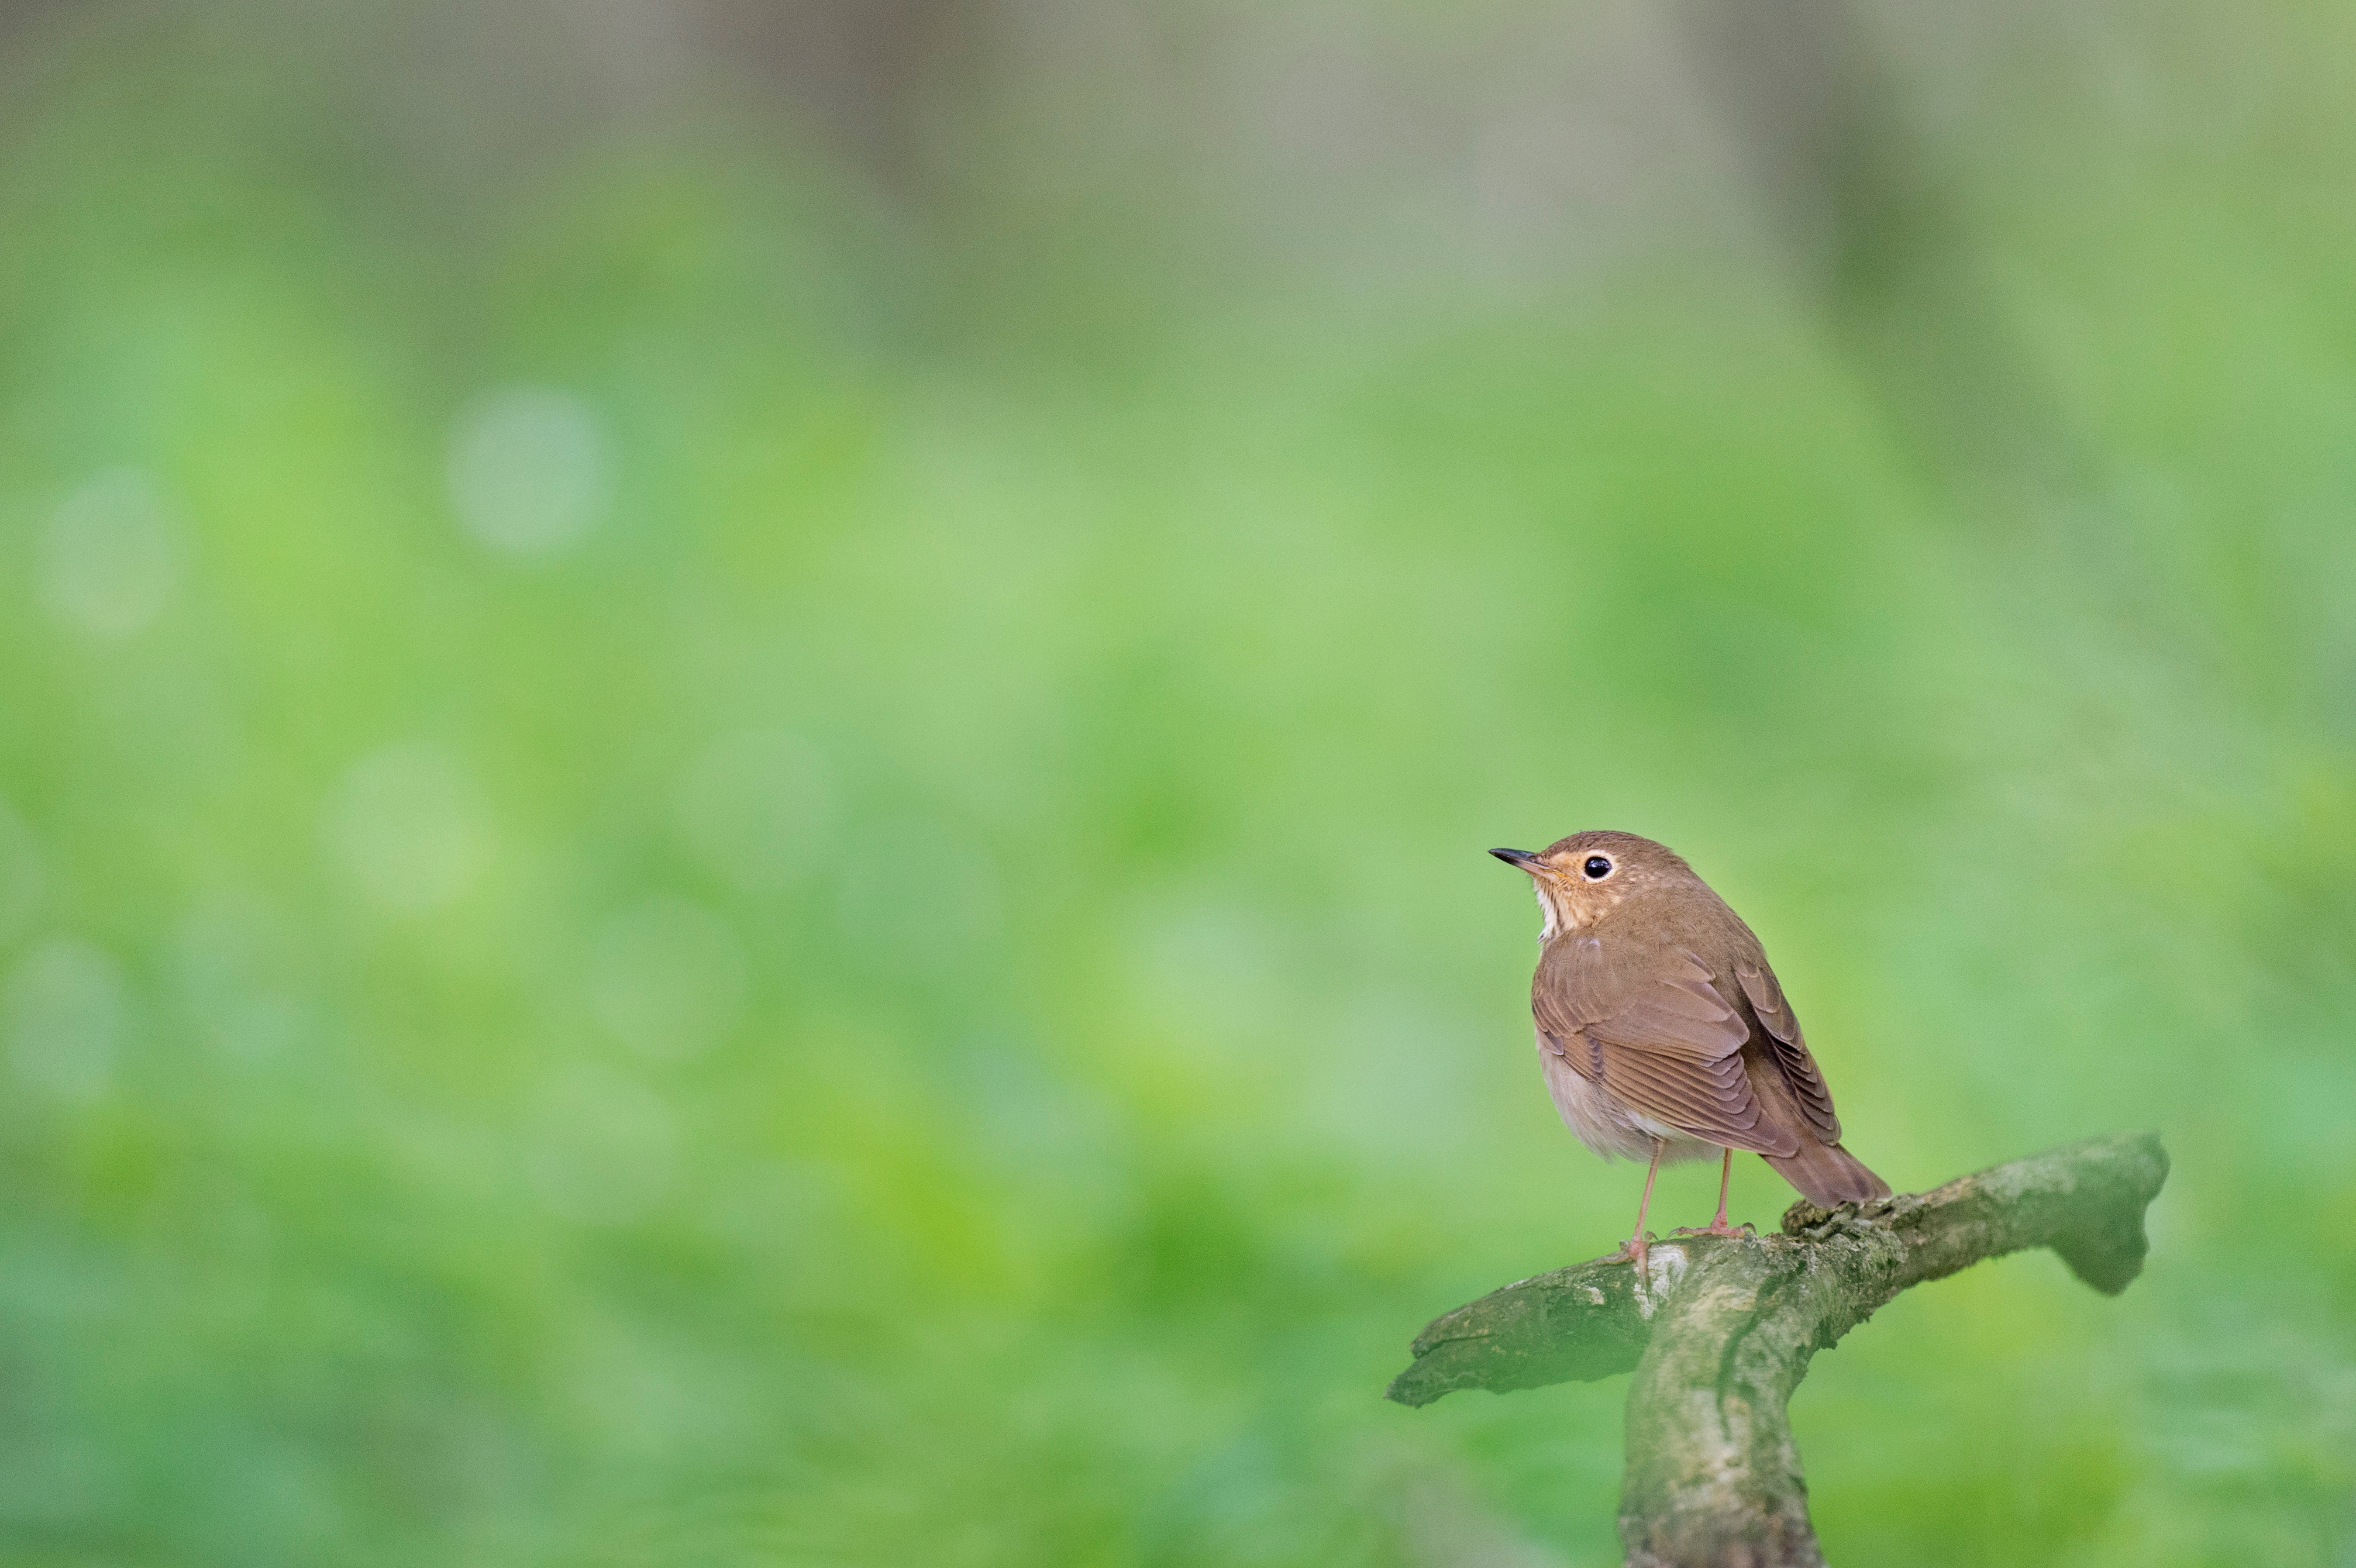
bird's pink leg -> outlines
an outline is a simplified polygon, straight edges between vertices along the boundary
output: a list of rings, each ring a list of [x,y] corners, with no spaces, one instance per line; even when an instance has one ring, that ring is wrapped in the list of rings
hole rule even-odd
[[[1673,1233],[1678,1235],[1698,1235],[1740,1236],[1751,1230],[1750,1226],[1737,1227],[1728,1224],[1727,1205],[1732,1150],[1730,1147],[1725,1150],[1722,1161],[1720,1194],[1714,1221],[1708,1228],[1678,1227]]]
[[[1606,1262],[1633,1261],[1641,1280],[1649,1283],[1646,1263],[1648,1239],[1644,1228],[1644,1220],[1659,1164],[1665,1148],[1665,1141],[1655,1137],[1654,1153],[1641,1198],[1634,1233],[1620,1251],[1598,1261]]]

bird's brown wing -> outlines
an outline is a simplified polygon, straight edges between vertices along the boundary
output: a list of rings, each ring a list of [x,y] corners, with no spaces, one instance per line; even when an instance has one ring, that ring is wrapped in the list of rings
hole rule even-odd
[[[1575,1071],[1642,1114],[1706,1142],[1766,1154],[1789,1155],[1798,1147],[1794,1133],[1764,1117],[1744,1067],[1743,1048],[1751,1036],[1751,1019],[1719,988],[1708,965],[1684,950],[1639,951],[1575,936],[1548,944],[1533,981],[1533,1013],[1547,1046]]]
[[[1749,1000],[1767,1038],[1772,1058],[1815,1135],[1826,1145],[1836,1145],[1841,1140],[1841,1129],[1825,1081],[1806,1045],[1802,1029],[1762,953],[1752,959],[1738,958],[1733,966],[1736,980]]]

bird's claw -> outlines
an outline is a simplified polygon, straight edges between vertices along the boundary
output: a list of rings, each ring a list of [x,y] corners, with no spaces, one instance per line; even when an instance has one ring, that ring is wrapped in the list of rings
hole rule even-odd
[[[1642,1232],[1632,1237],[1616,1252],[1595,1260],[1597,1264],[1607,1264],[1630,1262],[1635,1264],[1640,1281],[1649,1284],[1647,1255],[1650,1243],[1658,1239],[1653,1232]]]
[[[1673,1231],[1673,1236],[1715,1236],[1746,1238],[1755,1238],[1758,1233],[1754,1225],[1747,1221],[1739,1226],[1729,1224],[1721,1220],[1713,1221],[1711,1225],[1700,1228],[1680,1227]]]

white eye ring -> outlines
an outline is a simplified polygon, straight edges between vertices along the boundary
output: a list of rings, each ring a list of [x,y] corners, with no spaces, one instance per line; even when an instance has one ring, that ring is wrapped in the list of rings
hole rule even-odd
[[[1601,855],[1593,855],[1587,858],[1582,866],[1582,873],[1590,881],[1600,881],[1609,877],[1616,868],[1609,857]],[[1601,869],[1598,869],[1599,863]]]

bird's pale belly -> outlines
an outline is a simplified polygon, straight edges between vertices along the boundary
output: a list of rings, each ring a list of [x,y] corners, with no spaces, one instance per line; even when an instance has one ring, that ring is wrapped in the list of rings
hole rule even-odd
[[[1548,1090],[1564,1121],[1585,1146],[1607,1159],[1617,1157],[1650,1161],[1657,1140],[1664,1140],[1663,1163],[1704,1157],[1719,1152],[1719,1147],[1694,1138],[1633,1109],[1600,1084],[1590,1082],[1549,1049],[1542,1035],[1537,1044]]]

